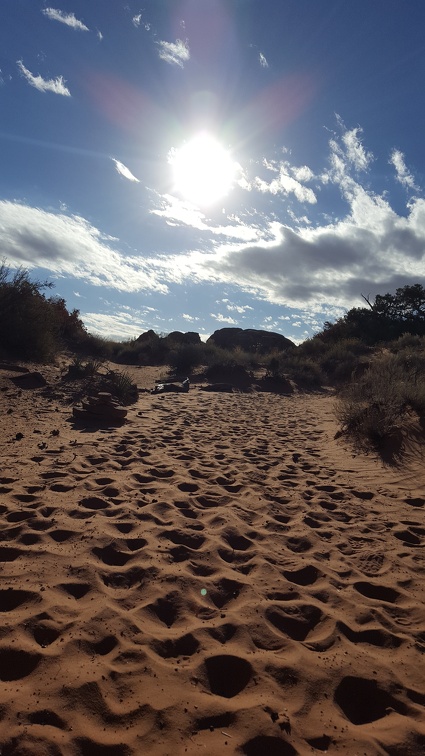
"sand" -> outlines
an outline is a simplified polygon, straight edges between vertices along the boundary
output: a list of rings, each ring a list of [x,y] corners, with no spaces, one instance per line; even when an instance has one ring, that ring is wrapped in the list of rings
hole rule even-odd
[[[194,385],[188,394],[140,395],[122,426],[84,428],[74,423],[58,367],[38,368],[48,381],[47,388],[18,388],[12,380],[17,371],[0,368],[0,403],[2,423],[0,487],[0,751],[2,755],[47,756],[179,756],[185,754],[269,756],[300,754],[396,755],[425,754],[425,478],[422,447],[412,441],[398,467],[385,465],[378,457],[354,452],[344,437],[337,439],[332,394],[208,393]],[[150,389],[160,369],[133,369],[139,386]]]

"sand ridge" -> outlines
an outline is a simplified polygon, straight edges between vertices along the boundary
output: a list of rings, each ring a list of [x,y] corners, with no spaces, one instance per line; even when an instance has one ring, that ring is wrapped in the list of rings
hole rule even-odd
[[[418,451],[404,470],[386,468],[375,456],[355,455],[342,439],[336,439],[331,395],[213,394],[193,387],[188,394],[156,395],[142,393],[122,426],[81,428],[73,422],[57,371],[50,369],[47,388],[18,389],[11,371],[0,370],[2,425],[0,488],[0,742],[2,755],[103,756],[206,754],[286,755],[291,754],[419,754],[425,752],[424,648],[425,644],[424,473]],[[139,385],[149,388],[158,370],[134,369]]]

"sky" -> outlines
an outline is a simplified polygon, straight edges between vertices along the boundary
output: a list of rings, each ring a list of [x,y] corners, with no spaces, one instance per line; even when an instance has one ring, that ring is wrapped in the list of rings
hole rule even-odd
[[[36,280],[49,280],[70,309],[77,308],[88,331],[119,340],[134,338],[150,328],[162,335],[175,330],[198,332],[203,340],[222,327],[259,328],[281,333],[298,344],[365,300],[413,283],[425,284],[425,0],[101,0],[2,0],[0,6],[0,253],[11,270],[23,265]]]

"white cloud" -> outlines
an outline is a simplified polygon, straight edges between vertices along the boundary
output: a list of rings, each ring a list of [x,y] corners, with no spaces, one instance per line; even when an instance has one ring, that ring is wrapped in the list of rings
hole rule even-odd
[[[175,43],[163,41],[158,41],[159,53],[159,57],[167,63],[181,67],[190,59],[190,52],[187,41],[184,42],[178,38]]]
[[[56,214],[15,202],[0,201],[0,246],[2,253],[11,265],[23,265],[28,268],[41,267],[50,270],[53,274],[80,279],[97,286],[105,286],[122,291],[131,291],[150,290],[165,294],[168,288],[160,280],[148,260],[123,254],[114,246],[115,239],[104,234],[82,217],[60,213]]]
[[[235,320],[229,316],[224,315],[220,313],[216,314],[212,313],[210,313],[210,317],[211,317],[221,323],[226,323],[232,325],[237,325],[238,321]]]
[[[354,167],[356,171],[363,171],[367,170],[373,158],[373,154],[365,150],[361,141],[362,129],[358,127],[345,132],[343,135],[342,140],[345,146],[347,158]]]
[[[256,176],[253,182],[253,187],[263,193],[270,193],[274,195],[281,193],[285,195],[294,194],[298,201],[304,203],[315,204],[317,200],[315,193],[310,187],[306,187],[302,183],[286,173],[286,169],[282,166],[279,177],[274,179],[269,183]]]
[[[404,155],[400,150],[394,149],[392,153],[389,161],[394,167],[396,171],[396,180],[407,189],[418,190],[413,175],[409,171],[405,163],[405,159]]]
[[[279,173],[279,164],[275,161],[271,161],[266,158],[263,158],[262,163],[267,169],[273,172],[278,173]]]
[[[136,338],[142,333],[147,330],[148,326],[136,316],[136,317],[124,311],[112,314],[88,312],[79,314],[84,324],[90,332],[101,336],[119,341]]]
[[[247,186],[245,187],[240,184],[242,188],[254,189],[264,194],[269,193],[273,195],[282,194],[286,196],[293,194],[299,202],[311,204],[316,204],[317,199],[315,192],[309,187],[305,186],[305,182],[311,182],[315,177],[313,171],[307,166],[292,166],[288,160],[275,161],[277,160],[268,160],[265,156],[261,162],[262,166],[267,170],[275,174],[274,178],[270,181],[265,180],[258,175],[251,181],[247,180]]]
[[[190,314],[183,313],[181,317],[185,320],[189,322],[195,322],[200,320],[200,318],[199,317],[188,315]]]
[[[152,214],[164,218],[168,225],[173,226],[187,226],[200,231],[205,231],[218,236],[224,236],[245,241],[253,241],[261,237],[258,227],[246,224],[239,218],[235,217],[235,222],[227,225],[216,225],[212,222],[208,223],[205,214],[189,202],[180,199],[168,194],[157,196],[156,200],[159,206],[149,212]]]
[[[196,261],[196,274],[210,280],[238,283],[241,287],[272,302],[303,308],[308,302],[317,307],[324,304],[352,306],[357,303],[362,292],[384,292],[407,283],[425,282],[425,276],[419,272],[424,270],[425,254],[425,200],[416,200],[411,206],[407,217],[398,216],[382,199],[371,196],[360,189],[352,202],[351,211],[345,219],[337,223],[313,229],[301,229],[296,231],[285,226],[276,227],[276,239],[271,243],[243,247],[236,246]]]
[[[230,311],[234,311],[240,313],[238,314],[243,314],[248,310],[253,310],[253,308],[252,307],[248,305],[242,306],[231,304],[226,304],[226,308]],[[225,302],[225,300],[222,301]]]
[[[82,31],[89,31],[88,27],[81,21],[77,19],[73,13],[66,13],[60,10],[55,9],[50,7],[42,10],[42,13],[50,19],[58,21],[74,29]]]
[[[44,80],[40,75],[35,76],[26,68],[21,59],[16,63],[22,74],[30,85],[42,92],[48,91],[65,96],[71,96],[69,89],[65,86],[65,82],[62,76],[59,76],[55,79]]]
[[[269,66],[268,62],[266,58],[262,52],[260,52],[258,57],[259,61],[261,67],[265,68],[269,68]]]
[[[135,27],[138,28],[142,25],[143,27],[146,31],[150,31],[151,25],[150,23],[142,21],[142,13],[137,13],[139,14],[134,15],[132,19],[132,22]]]
[[[121,162],[114,158],[112,158],[116,168],[117,172],[122,176],[132,182],[140,183],[139,179],[135,177],[127,167]]]
[[[336,137],[330,140],[331,156],[330,154],[331,170],[331,174],[324,174],[323,178],[324,182],[337,178],[340,179],[352,168],[357,173],[366,172],[374,158],[373,153],[365,149],[361,140],[363,131],[360,127],[356,127],[350,130],[346,128],[341,118],[337,115],[337,121],[341,134],[340,140]]]
[[[307,166],[300,166],[298,167],[291,167],[290,169],[293,175],[297,181],[302,182],[306,182],[314,180],[314,175],[311,169]]]

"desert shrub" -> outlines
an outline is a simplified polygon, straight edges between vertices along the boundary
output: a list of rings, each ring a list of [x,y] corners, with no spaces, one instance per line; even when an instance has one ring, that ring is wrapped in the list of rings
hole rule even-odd
[[[285,372],[296,384],[305,389],[316,389],[320,387],[326,382],[326,378],[319,364],[313,360],[309,358],[294,356],[290,356],[286,359],[283,359],[281,363],[281,373]]]
[[[12,275],[4,260],[0,265],[0,344],[4,353],[23,359],[30,359],[41,362],[51,360],[59,350],[67,346],[73,346],[80,336],[86,333],[78,311],[68,312],[64,299],[57,297],[45,298],[44,290],[52,288],[51,283],[31,280],[28,270],[19,267]]]
[[[303,342],[296,348],[296,352],[298,356],[307,357],[312,359],[317,360],[326,352],[327,346],[321,338],[317,337],[313,337]]]
[[[117,344],[113,350],[113,356],[116,362],[126,364],[139,364],[140,347],[135,340],[130,340]]]
[[[230,363],[226,364],[212,364],[205,370],[205,377],[209,380],[215,382],[228,382],[244,386],[249,386],[252,382],[252,374],[244,366]]]
[[[393,353],[397,353],[406,349],[414,350],[418,350],[425,351],[425,337],[409,333],[405,333],[396,340],[389,343],[388,346]]]
[[[74,348],[77,353],[86,357],[90,357],[105,360],[111,360],[114,358],[117,348],[119,348],[120,344],[106,338],[88,333],[87,332],[80,335],[78,339],[75,341]]]
[[[52,312],[42,290],[50,286],[45,282],[32,282],[29,277],[29,273],[24,269],[18,269],[12,277],[4,262],[0,268],[0,342],[4,351],[18,357],[44,361],[52,358],[57,348],[57,330],[55,326]]]
[[[127,371],[119,371],[109,370],[106,376],[105,385],[105,389],[109,391],[114,397],[124,404],[129,404],[137,400],[138,396],[138,391],[137,386],[133,381],[130,375]]]
[[[103,363],[102,360],[94,359],[83,360],[80,355],[74,355],[74,356],[68,368],[65,378],[71,380],[86,378],[92,378],[97,375]]]
[[[242,348],[238,346],[232,351],[232,353],[236,364],[248,370],[251,369],[255,369],[259,367],[260,363],[264,362],[264,355],[256,351],[252,352],[247,351]]]
[[[185,344],[178,346],[171,350],[168,359],[168,363],[172,371],[178,374],[190,374],[194,368],[202,364],[203,364],[205,356],[205,347],[203,343],[198,344],[192,343],[194,344]]]
[[[232,351],[219,347],[212,343],[210,343],[205,345],[205,363],[208,367],[221,366],[229,366],[238,364],[234,351]]]
[[[151,330],[142,338],[134,339],[123,342],[116,346],[115,350],[115,360],[119,363],[133,365],[162,365],[167,364],[170,352],[170,348],[165,339],[160,337]]]
[[[399,365],[403,370],[410,374],[410,380],[419,380],[425,371],[425,351],[418,351],[408,348],[400,351],[395,355],[394,360],[395,364]]]
[[[406,369],[402,362],[391,354],[378,357],[359,379],[345,387],[337,402],[336,414],[343,427],[361,441],[368,441],[379,446],[384,439],[402,427],[405,415],[412,408],[423,415],[425,408],[425,384],[412,370]]]
[[[266,375],[275,379],[277,379],[282,375],[281,366],[281,362],[279,356],[275,355],[270,357],[265,364],[266,370]]]
[[[331,382],[339,382],[348,380],[359,366],[359,357],[369,352],[368,348],[359,339],[353,338],[351,339],[344,339],[338,342],[326,346],[326,347],[318,357],[318,361],[322,370],[325,372]]]

